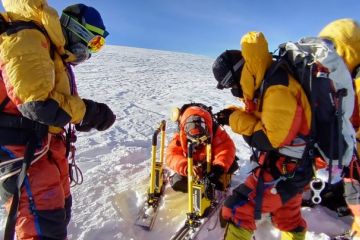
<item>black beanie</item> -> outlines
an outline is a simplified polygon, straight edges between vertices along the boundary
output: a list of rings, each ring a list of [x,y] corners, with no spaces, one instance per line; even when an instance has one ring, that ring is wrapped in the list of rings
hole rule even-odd
[[[240,81],[240,76],[244,62],[242,55],[240,50],[227,50],[218,56],[213,64],[212,68],[214,76],[218,82],[217,89],[229,88]]]

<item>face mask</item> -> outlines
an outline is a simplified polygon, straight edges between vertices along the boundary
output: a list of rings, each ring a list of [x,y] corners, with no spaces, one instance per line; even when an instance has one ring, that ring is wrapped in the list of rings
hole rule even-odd
[[[87,60],[91,57],[91,54],[88,48],[88,47],[81,43],[76,43],[68,46],[69,50],[69,51],[73,53],[76,57],[76,60],[70,63],[73,65],[77,65]]]
[[[234,97],[241,98],[243,97],[243,94],[240,88],[231,88],[231,92]]]

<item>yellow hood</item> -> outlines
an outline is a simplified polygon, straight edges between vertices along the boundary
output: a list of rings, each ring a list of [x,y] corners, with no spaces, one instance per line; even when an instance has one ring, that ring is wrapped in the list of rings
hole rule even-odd
[[[22,20],[27,21],[32,20],[44,27],[48,34],[52,42],[56,47],[59,54],[62,55],[65,53],[64,47],[65,43],[65,39],[62,30],[57,11],[51,7],[47,4],[47,0],[2,0],[3,5],[8,17],[12,20]]]
[[[355,21],[351,19],[339,19],[332,22],[323,28],[319,34],[320,37],[326,38],[332,40],[336,47],[336,49],[339,55],[342,56],[351,73],[356,66],[360,64],[360,28],[359,24]]]
[[[250,100],[254,99],[254,92],[260,87],[261,83],[264,78],[266,71],[270,66],[272,62],[272,57],[268,50],[268,44],[262,32],[249,32],[242,37],[241,42],[242,55],[243,55],[245,62],[241,75],[241,79],[240,84],[242,88],[244,94],[244,98]]]

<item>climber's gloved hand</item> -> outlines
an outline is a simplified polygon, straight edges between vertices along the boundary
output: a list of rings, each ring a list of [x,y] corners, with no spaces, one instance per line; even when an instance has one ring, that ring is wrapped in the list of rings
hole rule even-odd
[[[218,165],[213,165],[215,166],[212,166],[210,174],[209,173],[208,178],[213,185],[214,183],[215,189],[219,190],[223,190],[224,187],[223,184],[220,179],[222,174],[224,173],[224,168]]]
[[[234,111],[234,109],[224,109],[220,111],[219,112],[214,114],[215,118],[220,125],[229,125],[229,120],[230,116]]]
[[[83,99],[84,102],[86,106],[86,112],[84,117],[81,123],[75,125],[76,130],[79,131],[83,132],[87,132],[94,128],[95,129],[99,131],[103,131],[107,129],[112,126],[116,119],[116,117],[112,111],[107,105],[103,103],[99,103],[91,100],[85,99]]]

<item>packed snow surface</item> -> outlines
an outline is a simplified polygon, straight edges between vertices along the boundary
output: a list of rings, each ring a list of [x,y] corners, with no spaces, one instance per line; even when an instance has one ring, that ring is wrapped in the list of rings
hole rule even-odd
[[[162,119],[167,121],[166,134],[166,143],[170,140],[177,127],[169,118],[171,106],[181,107],[184,103],[199,102],[212,106],[214,113],[231,104],[240,104],[227,90],[216,90],[216,82],[213,77],[211,67],[214,59],[189,54],[114,46],[107,46],[104,50],[95,55],[87,62],[75,68],[80,96],[108,104],[116,114],[117,120],[112,128],[103,132],[78,133],[76,160],[84,175],[84,181],[82,185],[72,188],[73,200],[72,219],[69,226],[69,240],[94,240],[103,239],[132,240],[169,239],[185,220],[187,209],[187,195],[175,192],[168,186],[165,191],[165,197],[160,206],[160,211],[152,231],[148,232],[134,225],[135,218],[141,204],[145,197],[149,182],[149,171],[151,155],[151,141],[153,132]],[[307,240],[327,240],[332,235],[341,233],[349,228],[350,218],[337,218],[333,212],[321,207],[303,208],[302,212],[308,224]],[[233,133],[227,128],[236,145],[241,169],[237,172],[232,185],[236,186],[245,178],[252,167],[249,162],[250,150],[239,135]],[[280,232],[272,227],[269,216],[264,216],[258,224],[258,229],[255,234],[257,240],[271,240],[280,239]],[[215,216],[197,239],[217,240],[222,238],[223,231]],[[1,227],[5,225],[6,218],[4,209],[1,209]]]

